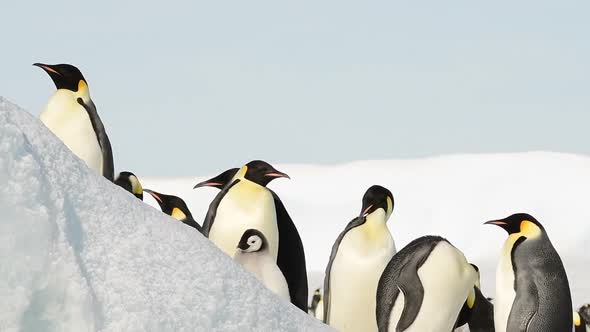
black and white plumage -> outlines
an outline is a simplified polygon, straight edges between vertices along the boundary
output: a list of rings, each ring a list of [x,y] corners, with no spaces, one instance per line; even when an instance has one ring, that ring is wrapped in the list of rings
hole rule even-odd
[[[137,177],[133,173],[126,171],[122,172],[121,171],[115,180],[114,183],[127,191],[132,194],[138,199],[143,200],[143,190],[142,186]]]
[[[393,257],[383,272],[378,284],[376,315],[379,332],[392,331],[400,332],[451,331],[455,325],[458,316],[464,302],[473,288],[477,275],[475,269],[466,260],[462,252],[457,249],[444,238],[437,236],[423,236],[411,242]]]
[[[552,244],[543,226],[531,215],[519,212],[504,219],[485,222],[503,228],[508,234],[508,238],[504,244],[499,261],[496,276],[496,295],[494,299],[494,311],[495,329],[500,332],[513,331],[533,332],[540,331],[572,331],[572,306],[571,295],[567,276],[561,259]]]
[[[382,271],[395,253],[395,244],[386,224],[393,211],[394,205],[393,196],[389,190],[381,186],[376,185],[369,188],[363,196],[361,212],[359,216],[352,220],[340,234],[333,245],[324,280],[324,309],[323,318],[324,322],[338,330],[347,331],[375,330],[377,328],[375,316],[375,299],[378,281]]]
[[[257,160],[244,165],[241,169],[230,169],[211,179],[198,184],[194,187],[212,186],[221,190],[209,206],[207,214],[203,223],[203,234],[208,237],[230,256],[234,255],[232,243],[239,239],[242,233],[249,228],[258,229],[267,236],[271,253],[276,256],[277,264],[287,281],[290,293],[291,303],[307,313],[308,293],[307,274],[304,249],[298,230],[277,193],[265,187],[269,182],[280,177],[288,177],[285,173],[279,172],[266,162]],[[219,209],[225,210],[220,222],[228,227],[214,235],[214,240],[211,233],[219,224]],[[230,220],[240,220],[237,225]]]
[[[58,90],[50,98],[44,110],[40,116],[41,121],[76,155],[86,163],[90,168],[95,170],[112,182],[114,179],[114,165],[111,144],[103,124],[99,116],[94,103],[91,99],[87,82],[78,68],[69,64],[63,64],[51,65],[39,63],[33,65],[40,67],[50,76]]]
[[[148,189],[144,189],[144,191],[152,196],[158,203],[162,211],[166,214],[180,221],[186,225],[190,226],[196,229],[197,231],[202,232],[202,226],[193,219],[192,214],[188,208],[184,200],[179,197],[172,195],[168,195],[164,194]]]

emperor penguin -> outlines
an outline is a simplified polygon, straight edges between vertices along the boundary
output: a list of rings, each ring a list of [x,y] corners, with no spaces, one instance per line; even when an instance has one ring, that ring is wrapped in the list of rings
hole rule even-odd
[[[295,225],[278,195],[265,186],[274,179],[283,177],[290,178],[286,174],[278,171],[268,163],[260,160],[253,160],[239,169],[230,169],[211,179],[200,183],[195,188],[209,186],[221,189],[221,191],[210,204],[203,226],[203,233],[219,247],[230,256],[234,254],[233,250],[242,233],[249,228],[257,229],[265,234],[269,243],[269,249],[286,279],[289,287],[291,302],[301,310],[307,313],[308,297],[308,284],[304,248],[301,238]]]
[[[194,189],[202,187],[211,187],[216,188],[222,190],[227,184],[231,182],[231,181],[235,175],[239,170],[239,168],[231,168],[212,178],[198,183],[192,188]]]
[[[317,288],[314,292],[314,294],[312,297],[312,301],[309,309],[309,313],[317,319],[323,321],[323,299],[322,292],[321,288]]]
[[[248,271],[254,274],[260,282],[264,284],[267,288],[287,301],[290,301],[289,289],[286,281],[281,271],[276,264],[276,259],[270,253],[266,237],[259,231],[255,229],[247,229],[244,233],[239,241],[236,251],[234,255],[234,260],[241,265]]]
[[[112,182],[114,179],[114,165],[111,145],[104,126],[97,112],[96,107],[90,96],[88,85],[80,70],[71,64],[61,64],[51,65],[40,63],[33,64],[43,69],[53,81],[57,90],[50,98],[44,110],[40,116],[41,121],[76,155],[86,163],[88,167],[95,170]]]
[[[324,283],[324,322],[340,331],[373,331],[377,329],[377,324],[375,316],[377,285],[382,272],[396,252],[394,241],[386,223],[394,210],[394,202],[392,193],[387,189],[378,185],[374,185],[367,190],[362,199],[362,208],[359,216],[353,219],[338,236],[332,248],[330,259],[326,269]]]
[[[579,308],[578,311],[574,311],[573,319],[575,332],[590,332],[590,304],[586,304]]]
[[[202,232],[202,228],[193,218],[191,213],[183,199],[179,197],[171,195],[162,194],[149,189],[144,189],[143,191],[151,195],[158,203],[162,211],[166,214],[184,223],[185,224],[194,228],[200,232]]]
[[[473,290],[477,276],[477,271],[467,261],[463,253],[442,237],[436,236],[424,236],[412,241],[395,255],[387,265],[379,280],[376,297],[376,318],[379,332],[392,331],[423,332],[452,331],[463,304]]]
[[[116,179],[114,183],[127,191],[131,193],[136,197],[141,200],[143,200],[143,189],[141,184],[138,179],[133,173],[126,171],[120,172]]]
[[[496,294],[494,300],[494,318],[496,331],[500,332],[513,331],[534,332],[549,331],[572,331],[572,303],[568,279],[561,259],[551,243],[543,226],[531,215],[524,213],[516,213],[504,219],[489,221],[485,223],[502,227],[508,234],[508,238],[505,242],[501,252],[496,274]]]
[[[472,290],[470,292],[459,314],[456,326],[459,327],[467,324],[470,332],[495,332],[494,328],[493,305],[481,292],[479,268],[475,265],[471,263],[477,274],[476,280]]]

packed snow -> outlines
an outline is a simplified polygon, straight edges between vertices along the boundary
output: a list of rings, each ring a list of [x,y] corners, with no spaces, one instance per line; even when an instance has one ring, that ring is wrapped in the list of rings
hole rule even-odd
[[[553,244],[563,259],[569,279],[575,308],[590,301],[590,255],[586,252],[590,231],[590,157],[568,154],[541,152],[529,153],[456,155],[410,160],[363,161],[339,165],[275,165],[277,169],[290,175],[292,180],[277,179],[269,185],[281,198],[299,230],[305,247],[308,271],[310,275],[309,292],[322,285],[323,275],[333,243],[348,222],[360,213],[362,196],[367,188],[374,184],[380,184],[391,190],[395,198],[394,212],[388,223],[398,249],[421,235],[441,235],[463,251],[467,259],[480,267],[482,278],[482,291],[487,296],[493,297],[496,265],[501,248],[507,237],[506,232],[496,226],[482,225],[485,221],[503,218],[517,212],[529,212],[544,225]],[[192,189],[194,184],[218,174],[181,178],[143,177],[137,174],[145,187],[184,197],[195,218],[205,215],[208,205],[218,190],[211,188]],[[234,165],[224,165],[219,172],[246,162],[241,160]]]
[[[148,206],[91,171],[33,116],[0,98],[0,263],[0,298],[7,299],[0,302],[0,331],[85,331],[320,330],[326,327],[278,298],[194,230],[160,213],[156,203],[146,194]],[[289,174],[293,180],[276,180],[269,185],[281,198],[298,228],[305,246],[311,291],[322,284],[324,271],[333,242],[348,222],[360,212],[362,195],[370,185],[379,184],[391,189],[395,198],[395,207],[389,225],[398,249],[425,233],[441,235],[465,253],[468,260],[481,268],[483,294],[493,297],[496,262],[506,235],[500,228],[482,225],[486,220],[502,218],[516,212],[529,212],[544,225],[567,270],[575,308],[590,301],[590,288],[587,267],[590,263],[586,242],[590,235],[590,156],[532,151],[528,153],[445,156],[411,160],[362,161],[339,165],[274,165]],[[192,189],[193,185],[216,174],[179,178],[146,177],[135,172],[144,187],[183,197],[198,222],[202,220],[217,190],[212,188]],[[219,172],[231,167],[239,167],[248,160],[237,160],[236,164],[220,166]]]
[[[0,331],[239,331],[250,330],[273,331],[307,331],[328,329],[324,325],[277,297],[196,231],[150,207],[89,169],[34,117],[0,97],[0,216]]]

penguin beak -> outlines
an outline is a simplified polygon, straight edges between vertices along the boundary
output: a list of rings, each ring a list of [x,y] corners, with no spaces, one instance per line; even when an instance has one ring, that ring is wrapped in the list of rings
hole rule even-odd
[[[492,220],[484,223],[484,224],[489,225],[495,225],[500,227],[504,229],[506,229],[506,227],[508,224],[507,222],[500,220]]]
[[[149,189],[144,189],[143,191],[148,193],[149,194],[160,203],[163,203],[163,201],[161,197],[159,197],[159,195],[153,191]]]
[[[265,176],[273,178],[284,178],[291,179],[288,174],[275,170],[265,174]]]
[[[367,207],[361,212],[360,217],[366,217],[370,212],[374,205],[375,204],[372,204]]]
[[[247,243],[248,242],[240,242],[237,247],[237,248],[242,250],[244,251],[248,249],[249,247]]]
[[[192,188],[194,189],[202,187],[212,187],[221,188],[224,184],[220,182],[213,181],[212,179],[204,181],[198,183]]]
[[[502,227],[503,227],[508,224],[507,223],[503,221],[499,220],[491,220],[493,221],[488,221],[483,224],[491,224],[496,225]]]
[[[36,66],[41,68],[49,74],[50,76],[55,75],[62,76],[62,74],[56,70],[51,67],[53,66],[49,65],[40,63],[34,63],[33,66]]]

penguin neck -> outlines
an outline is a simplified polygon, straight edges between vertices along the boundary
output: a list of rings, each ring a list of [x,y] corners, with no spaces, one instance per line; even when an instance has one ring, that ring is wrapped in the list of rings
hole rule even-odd
[[[390,232],[387,227],[387,216],[386,212],[382,209],[378,209],[366,216],[365,223],[361,226],[364,236],[370,241],[376,241],[380,239]]]

